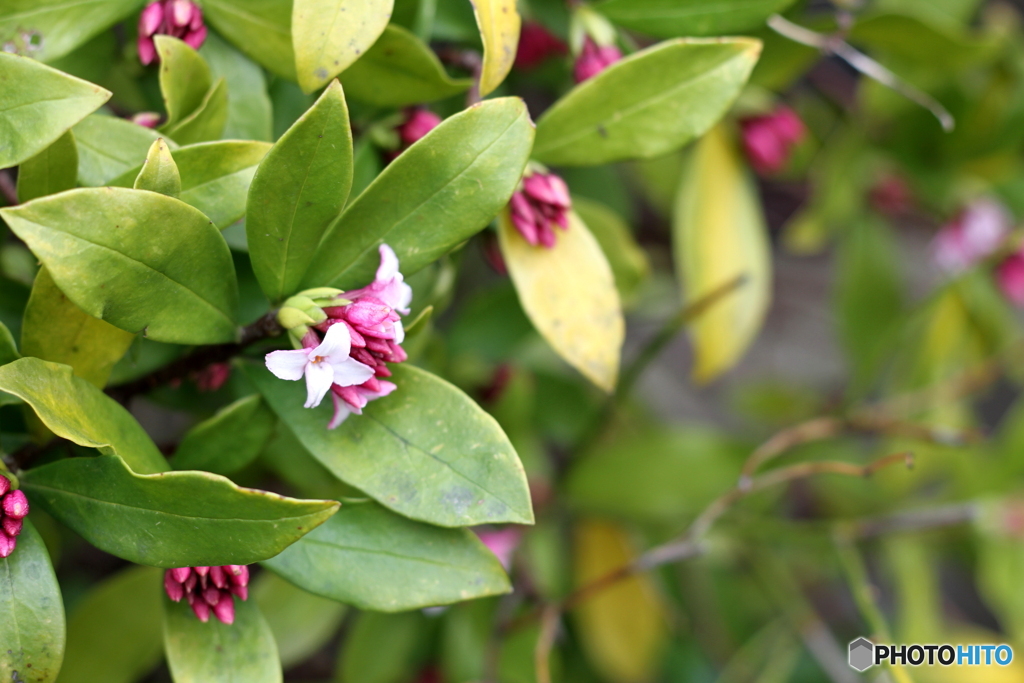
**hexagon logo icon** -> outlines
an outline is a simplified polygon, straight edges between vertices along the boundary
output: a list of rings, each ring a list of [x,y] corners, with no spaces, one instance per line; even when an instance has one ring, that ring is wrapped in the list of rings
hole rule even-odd
[[[865,638],[861,637],[849,643],[849,665],[858,672],[862,672],[873,666],[873,652],[874,648],[873,643]]]

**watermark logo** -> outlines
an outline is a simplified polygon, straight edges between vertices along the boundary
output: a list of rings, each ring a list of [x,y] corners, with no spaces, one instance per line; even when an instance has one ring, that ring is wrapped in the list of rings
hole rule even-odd
[[[890,645],[873,643],[863,636],[849,643],[848,660],[849,665],[858,672],[862,672],[873,666],[884,664],[918,666],[924,665],[957,666],[989,666],[995,664],[1001,666],[1009,665],[1013,659],[1013,649],[1007,644],[972,644],[968,645],[934,644]]]

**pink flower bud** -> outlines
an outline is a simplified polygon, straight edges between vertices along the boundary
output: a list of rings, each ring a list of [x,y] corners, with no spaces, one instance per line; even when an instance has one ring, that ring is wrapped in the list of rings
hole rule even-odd
[[[29,514],[29,504],[23,492],[18,490],[8,492],[3,498],[2,507],[4,515],[16,519],[21,519]]]
[[[172,572],[177,571],[172,569],[165,572],[164,581],[165,592],[172,601],[179,602],[185,595],[185,589],[181,582],[175,579]]]
[[[199,49],[205,40],[207,33],[200,8],[190,0],[159,0],[148,5],[141,13],[138,26],[139,41],[138,46],[140,61],[147,65],[159,59],[152,36],[159,34],[169,35],[182,40],[194,49]]]
[[[180,568],[175,568],[168,570],[169,573],[175,581],[182,584],[186,582],[191,574],[191,568],[187,567]]]
[[[216,606],[220,600],[221,596],[221,590],[215,586],[211,585],[203,589],[202,596],[203,600],[208,604],[212,606]]]
[[[478,537],[497,558],[506,570],[510,567],[512,555],[520,542],[522,534],[519,529],[512,527],[501,530],[477,532]]]
[[[0,473],[0,497],[4,496],[11,489],[11,485],[10,481],[7,477]]]
[[[229,594],[217,602],[213,607],[213,612],[217,619],[227,625],[233,624],[235,613],[235,608],[233,599]]]
[[[210,568],[210,580],[215,587],[219,588],[226,588],[228,584],[227,576],[223,568],[218,566],[215,566]]]
[[[232,585],[229,590],[234,595],[238,597],[243,601],[247,600],[248,594],[248,590],[247,586],[241,585]]]
[[[168,25],[175,28],[185,28],[190,26],[194,9],[199,9],[194,6],[190,0],[169,0],[165,6],[166,17],[165,18]]]
[[[441,118],[429,110],[422,108],[411,108],[406,111],[406,121],[397,128],[398,132],[404,148],[410,146],[425,136],[441,123]]]
[[[1019,251],[1005,258],[997,268],[996,277],[999,288],[1010,302],[1020,308],[1024,308],[1024,253]]]
[[[588,36],[584,40],[582,51],[576,59],[574,65],[574,78],[577,83],[581,83],[601,73],[607,68],[622,59],[622,52],[615,45],[600,46]]]
[[[0,527],[4,533],[11,537],[17,537],[21,533],[23,526],[23,520],[9,517],[4,517],[2,522],[0,522]]]
[[[0,558],[5,558],[10,556],[13,552],[16,546],[16,538],[7,535],[2,531],[0,531]]]
[[[779,106],[771,114],[746,118],[740,121],[744,151],[751,165],[757,173],[766,175],[778,172],[788,163],[793,147],[801,142],[806,135],[806,129],[802,121],[793,110],[785,106]]]
[[[157,58],[157,54],[154,41],[150,36],[139,36],[138,49],[140,60],[144,65],[148,65],[154,62]]]
[[[207,34],[207,29],[204,24],[199,26],[199,27],[188,32],[183,38],[184,42],[194,49],[197,50],[201,48],[205,41]],[[198,13],[197,16],[202,17]]]
[[[145,7],[140,16],[138,27],[138,32],[140,36],[150,37],[155,34],[163,22],[164,18],[164,9],[160,2],[153,2]]]
[[[210,568],[209,566],[198,566],[192,568],[195,573],[200,577],[205,577],[209,574]]]
[[[132,116],[131,121],[136,124],[147,128],[154,129],[159,125],[161,118],[160,114],[153,112],[141,112]]]
[[[552,57],[566,54],[568,50],[566,44],[542,25],[536,22],[525,22],[522,26],[514,65],[517,69],[524,70],[533,69]]]
[[[190,606],[194,613],[199,620],[204,623],[208,622],[210,614],[210,606],[203,600],[191,593],[188,595]]]
[[[534,246],[552,247],[556,244],[555,226],[564,229],[568,228],[568,213],[571,208],[571,199],[568,188],[561,178],[551,173],[533,173],[524,177],[521,190],[514,193],[510,201],[510,217],[513,225],[528,243]]]
[[[229,565],[224,568],[231,583],[237,586],[247,586],[249,579],[249,571],[247,566],[241,565]]]

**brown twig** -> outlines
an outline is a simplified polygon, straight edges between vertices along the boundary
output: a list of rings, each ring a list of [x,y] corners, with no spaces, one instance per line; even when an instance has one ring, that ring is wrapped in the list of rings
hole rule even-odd
[[[14,206],[19,203],[15,183],[7,169],[0,172],[0,190],[8,206]]]

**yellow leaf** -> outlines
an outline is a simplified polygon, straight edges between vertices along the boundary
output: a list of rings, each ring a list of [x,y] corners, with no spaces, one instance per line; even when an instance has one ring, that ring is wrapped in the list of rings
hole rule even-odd
[[[695,381],[707,382],[735,365],[753,340],[762,324],[770,300],[771,278],[770,253],[765,224],[757,191],[724,126],[720,124],[708,132],[697,144],[688,158],[677,197],[673,219],[675,259],[686,301],[693,302],[741,276],[745,277],[744,284],[701,314],[691,325],[690,331],[696,354],[693,373]]]
[[[648,575],[641,574],[613,585],[585,600],[574,612],[582,643],[592,663],[605,678],[616,683],[638,683],[651,680],[659,668],[660,658],[667,639],[666,614]],[[626,534],[619,526],[608,522],[589,520],[577,524],[574,536],[574,573],[577,587],[585,585],[632,561],[636,555]]]
[[[295,0],[292,10],[292,38],[298,82],[304,92],[311,93],[329,82],[332,78],[346,69],[374,44],[389,22],[393,8],[393,0]]]
[[[598,386],[610,393],[615,387],[625,326],[611,268],[597,241],[575,213],[570,213],[568,230],[556,229],[557,241],[553,249],[530,245],[512,225],[507,208],[500,217],[499,236],[502,253],[524,310],[538,331],[565,360]]]
[[[479,86],[480,97],[487,95],[499,86],[511,69],[517,52],[521,22],[516,6],[515,0],[471,0],[484,48],[484,54]]]

